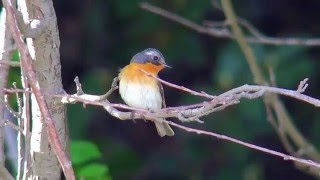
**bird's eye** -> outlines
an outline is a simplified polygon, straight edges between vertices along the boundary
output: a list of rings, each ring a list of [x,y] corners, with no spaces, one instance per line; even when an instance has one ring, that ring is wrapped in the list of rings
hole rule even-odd
[[[159,57],[158,56],[154,56],[153,59],[153,60],[158,61],[159,59]]]

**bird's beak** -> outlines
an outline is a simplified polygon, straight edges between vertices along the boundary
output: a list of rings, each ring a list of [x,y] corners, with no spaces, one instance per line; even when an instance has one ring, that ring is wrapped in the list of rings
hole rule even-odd
[[[172,67],[166,64],[162,64],[167,68],[172,68]]]

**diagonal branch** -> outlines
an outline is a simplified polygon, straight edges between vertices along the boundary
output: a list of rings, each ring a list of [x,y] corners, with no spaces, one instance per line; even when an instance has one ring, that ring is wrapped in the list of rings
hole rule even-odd
[[[196,23],[192,21],[182,17],[178,15],[163,9],[156,6],[154,6],[146,2],[142,2],[144,3],[140,3],[140,8],[158,15],[180,24],[189,28],[196,31],[197,32],[202,34],[206,34],[213,37],[232,39],[235,39],[234,34],[227,29],[216,28],[203,26]],[[269,45],[292,45],[315,46],[320,46],[320,38],[302,39],[304,38],[283,38],[269,37],[265,36],[260,33],[255,33],[254,36],[248,36],[245,38],[247,42]]]
[[[144,73],[148,76],[152,77],[156,79],[160,82],[170,87],[172,87],[191,94],[194,95],[207,98],[209,99],[213,99],[216,97],[211,95],[210,95],[204,92],[200,92],[200,93],[196,91],[190,89],[183,86],[180,86],[163,80],[158,77],[153,75],[142,69],[138,69]]]
[[[320,161],[320,154],[316,149],[302,134],[295,126],[292,121],[285,107],[276,94],[267,94],[264,98],[265,105],[275,112],[275,116],[278,122],[280,128],[276,128],[276,131],[279,131],[278,134],[282,140],[282,142],[292,142],[293,146],[288,149],[288,152],[294,148],[298,151],[306,149],[311,149],[311,151],[303,151],[305,156],[312,159],[316,161]],[[238,43],[244,54],[249,65],[251,71],[257,84],[265,84],[266,82],[262,74],[261,70],[257,64],[257,61],[253,51],[248,44],[236,20],[236,17],[231,0],[222,0],[221,3],[223,9],[228,22],[230,23],[233,32]],[[298,168],[303,170],[307,172],[316,177],[320,176],[318,168],[313,168],[307,169],[303,168],[298,164]],[[307,86],[305,81],[300,82],[297,93],[303,92]],[[287,147],[287,143],[285,147]]]
[[[0,65],[5,65],[15,67],[20,67],[20,62],[18,62],[7,60],[1,60],[0,63]]]
[[[320,168],[320,164],[311,160],[308,160],[299,158],[289,155],[262,147],[249,143],[247,143],[242,141],[228,136],[215,133],[197,129],[192,128],[184,126],[181,125],[170,121],[164,121],[171,125],[180,129],[182,129],[188,132],[197,133],[195,134],[201,135],[205,135],[218,138],[218,139],[222,139],[228,141],[245,146],[246,147],[253,149],[270,154],[276,156],[281,157],[285,160],[290,161],[297,162],[314,167],[319,168]]]

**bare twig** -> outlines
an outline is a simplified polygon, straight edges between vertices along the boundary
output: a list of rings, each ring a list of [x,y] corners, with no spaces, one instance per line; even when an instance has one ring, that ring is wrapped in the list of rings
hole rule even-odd
[[[9,66],[5,65],[3,64],[6,64],[2,62],[10,62],[11,56],[12,55],[13,43],[12,37],[8,29],[7,19],[7,15],[3,8],[1,9],[0,18],[0,41],[1,39],[0,46],[0,89],[5,88],[7,85],[8,76],[9,70]],[[2,124],[4,120],[5,108],[3,103],[0,103],[0,179],[5,179],[12,180],[14,179],[12,175],[10,173],[5,166],[6,162],[5,151],[4,144],[6,136],[5,135],[5,129],[2,125]],[[0,94],[0,99],[5,99],[5,95],[3,91],[1,91]]]
[[[31,158],[31,150],[30,152],[31,146],[31,135],[30,130],[31,132],[30,124],[31,120],[30,115],[30,92],[26,91],[27,92],[24,92],[22,97],[23,99],[23,104],[21,107],[21,122],[20,126],[23,127],[24,141],[24,152],[23,157],[24,155],[23,179],[27,179],[29,172],[30,174]],[[23,89],[29,90],[27,89],[31,88],[29,86],[26,73],[23,68],[21,71],[21,76]],[[15,90],[16,89],[18,87],[14,86]]]
[[[18,126],[9,120],[5,120],[2,122],[0,122],[0,127],[8,126],[17,131],[23,133],[23,129],[22,129]]]
[[[284,130],[283,126],[278,124],[275,116],[272,110],[272,106],[264,101],[265,107],[266,107],[267,115],[267,119],[269,122],[273,127],[278,135],[281,142],[284,146],[287,151],[291,154],[294,153],[294,148],[288,140],[287,136]]]
[[[265,38],[267,37],[264,35],[257,29],[248,21],[246,19],[240,18],[238,16],[237,21],[237,22],[248,30],[252,35],[258,39]]]
[[[254,78],[255,83],[260,84],[265,84],[266,81],[263,77],[262,72],[259,66],[258,65],[253,51],[249,46],[243,34],[241,29],[238,25],[237,23],[236,16],[234,13],[232,6],[230,4],[232,3],[228,0],[220,2],[222,3],[222,7],[224,10],[227,20],[230,24],[230,25],[235,37],[236,42],[237,41],[245,56],[249,66]]]
[[[170,83],[145,71],[141,69],[141,71],[150,76],[156,79],[162,83],[170,87],[190,93],[193,95],[205,97],[210,99],[214,99],[218,97],[222,97],[232,95],[233,97],[236,93],[237,94],[241,96],[248,96],[247,98],[251,99],[260,97],[266,93],[267,92],[275,94],[283,95],[297,99],[311,104],[319,108],[320,104],[320,100],[311,97],[306,95],[301,94],[301,87],[304,92],[308,85],[307,82],[308,78],[307,78],[300,82],[300,83],[299,87],[297,91],[292,90],[288,90],[274,87],[255,85],[244,85],[226,92],[218,96],[213,96],[203,92],[201,93],[195,91],[181,86]],[[259,94],[254,94],[254,93],[258,93]]]
[[[267,94],[264,98],[265,105],[270,107],[275,113],[278,123],[278,128],[275,129],[278,131],[279,136],[285,144],[285,147],[289,147],[287,142],[293,142],[294,147],[299,150],[300,149],[313,149],[313,151],[306,151],[308,152],[305,156],[316,161],[320,161],[320,155],[312,144],[308,142],[308,141],[295,126],[292,121],[286,109],[276,94]],[[259,67],[258,67],[256,58],[255,57],[253,51],[248,44],[240,28],[237,23],[235,14],[231,0],[225,0],[221,1],[223,10],[228,21],[235,36],[236,40],[239,44],[244,54],[249,65],[251,71],[257,84],[265,84],[266,82]],[[311,168],[307,170],[304,169],[303,171],[307,172],[314,176],[318,177],[320,176],[318,168]],[[304,91],[306,87],[302,87],[294,93],[300,93],[300,91]],[[314,105],[318,107],[319,103],[317,99],[317,102],[314,102]],[[291,145],[288,151],[292,151]],[[305,84],[305,81],[299,84]],[[303,99],[308,97],[302,97]],[[298,168],[301,166],[297,166]]]
[[[77,90],[76,94],[78,95],[81,95],[85,93],[83,92],[81,83],[79,81],[78,75],[77,77],[75,77],[74,81],[76,85],[76,92]]]
[[[245,19],[241,18],[238,17],[237,20],[238,23],[244,27],[255,37],[259,39],[261,38],[265,38],[265,35],[264,35],[260,32],[250,23]],[[215,28],[219,27],[221,28],[225,28],[228,33],[230,31],[227,31],[227,26],[231,24],[229,22],[225,20],[225,21],[218,22],[214,21],[209,21],[205,20],[203,23],[203,25],[209,28]]]
[[[255,145],[238,140],[227,136],[214,133],[195,129],[189,128],[175,123],[170,121],[165,121],[169,124],[179,128],[187,131],[192,132],[199,134],[203,134],[215,137],[233,142],[238,144],[270,154],[281,157],[285,160],[288,160],[301,163],[313,167],[320,168],[320,164],[313,161],[299,158],[275,151]],[[137,111],[133,114],[126,112],[122,112],[118,110],[111,106],[111,104],[106,104],[102,103],[101,105],[112,115],[118,118],[123,120],[128,119],[143,119],[152,120],[162,114],[162,111],[166,111],[166,109],[161,110],[158,112],[153,112]],[[243,93],[238,93],[242,90],[245,94],[251,91],[257,87],[255,86],[246,85],[235,89],[237,90],[232,90],[216,97],[221,98],[229,98],[233,92],[237,97],[243,97],[247,98],[251,95],[243,95]],[[276,93],[280,91],[280,89],[270,87],[266,87],[266,88],[262,86],[259,91],[264,93],[267,92],[272,92]],[[282,93],[282,94],[286,94],[289,90]],[[174,109],[171,106],[170,110]],[[259,96],[252,96],[256,98]],[[254,88],[248,88],[252,86]],[[261,89],[265,89],[262,92]],[[289,93],[290,96],[293,93]],[[166,115],[161,117],[167,117]],[[299,96],[299,93],[296,94]]]
[[[312,167],[320,168],[320,164],[311,160],[302,159],[279,152],[262,147],[253,144],[247,143],[242,141],[228,136],[215,133],[197,129],[192,128],[180,125],[170,121],[164,121],[171,125],[178,128],[182,129],[188,132],[197,133],[195,134],[201,135],[201,134],[209,136],[214,137],[236,143],[252,149],[254,149],[263,152],[280,157],[281,157],[285,160],[296,162],[298,162],[309,166]]]
[[[117,88],[118,90],[118,85],[117,84],[119,80],[118,76],[117,78],[116,76],[113,80],[113,82],[112,82],[110,90],[106,93],[100,97],[100,100],[104,100],[108,98]]]
[[[264,86],[256,85],[245,85],[238,87],[224,93],[219,96],[228,96],[228,94],[237,94],[241,92],[245,92],[247,93],[261,91],[261,90],[266,91],[263,93],[270,93],[282,95],[294,98],[300,100],[318,107],[320,106],[320,100],[300,93],[296,91],[273,87]]]
[[[233,89],[216,96],[209,95],[215,98],[210,101],[206,101],[202,103],[190,105],[174,107],[170,107],[160,110],[165,111],[171,112],[194,109],[201,107],[205,107],[211,104],[219,105],[220,104],[226,104],[234,101],[243,98],[253,99],[261,97],[267,93],[277,94],[290,97],[308,103],[317,107],[320,107],[320,100],[300,93],[298,91],[285,89],[281,88],[257,85],[244,85]],[[61,103],[69,103],[82,102],[86,104],[96,105],[103,106],[111,106],[115,108],[127,109],[132,110],[146,112],[150,112],[143,109],[134,108],[123,104],[116,104],[108,102],[109,103],[103,102],[98,102],[102,100],[101,96],[87,94],[83,93],[79,95],[77,93],[73,95],[64,94],[56,95],[45,94],[48,96],[52,96],[61,98]],[[10,93],[19,92],[26,92],[18,89],[17,90],[7,89],[3,90]],[[177,86],[169,86],[175,88],[180,89],[180,86],[176,85]],[[159,81],[169,83],[157,77],[157,78]],[[80,84],[78,81],[77,86]],[[197,92],[193,90],[189,91]]]
[[[305,91],[308,86],[307,82],[308,80],[308,78],[303,79],[305,80],[300,81],[300,83],[298,87],[297,92],[301,93],[305,92]]]
[[[6,95],[5,94],[4,99],[1,99],[0,97],[0,103],[2,103],[13,116],[17,118],[20,118],[20,114],[17,112],[9,105],[8,100]]]
[[[5,60],[1,60],[0,63],[1,64],[10,66],[15,67],[20,67],[20,65],[21,67],[20,62],[11,61]]]
[[[1,91],[5,91],[7,93],[24,93],[29,92],[27,93],[32,93],[32,91],[28,89],[23,89],[9,88],[2,88],[4,89],[0,89],[0,93]]]
[[[234,34],[229,31],[228,29],[208,28],[191,21],[182,17],[178,15],[163,9],[152,5],[146,2],[142,2],[144,3],[140,3],[140,7],[145,10],[161,16],[180,24],[196,31],[199,33],[221,38],[235,39]],[[268,45],[292,45],[315,46],[319,46],[320,44],[320,39],[318,38],[307,39],[297,38],[281,38],[261,36],[257,36],[260,34],[256,33],[255,32],[254,36],[248,36],[244,39],[249,42],[252,43],[256,43]]]
[[[18,154],[17,155],[17,161],[18,159],[17,166],[18,164],[17,171],[17,179],[22,180],[23,178],[23,173],[25,161],[24,154],[24,144],[23,131],[18,131],[17,138],[17,145],[18,143],[17,150]],[[20,97],[18,92],[15,92],[18,109],[18,115],[19,115],[17,119],[19,129],[25,130],[24,129],[24,118],[22,117],[23,111],[22,99]],[[17,89],[16,83],[14,81],[13,85],[14,89]]]
[[[63,103],[71,103],[80,102],[91,105],[100,106],[107,110],[111,115],[121,120],[143,119],[152,120],[162,117],[162,118],[175,117],[183,121],[193,120],[201,122],[198,118],[223,109],[229,106],[239,103],[241,98],[247,98],[251,99],[260,97],[267,93],[279,94],[301,100],[316,106],[320,106],[320,102],[319,100],[305,95],[293,90],[290,90],[273,87],[253,85],[244,85],[226,92],[217,96],[209,101],[191,105],[175,107],[170,107],[154,112],[152,112],[142,109],[133,108],[126,105],[110,103],[107,99],[102,101],[100,96],[85,94],[82,90],[81,85],[78,79],[75,80],[78,91],[75,95],[70,95],[64,94],[52,96],[60,98]],[[282,157],[286,160],[289,160],[302,163],[308,166],[319,167],[320,165],[315,162],[298,158],[251,144],[240,141],[226,136],[199,130],[192,130],[190,131],[198,133],[204,134],[228,140],[245,146],[251,148],[271,154]],[[172,122],[168,121],[169,124],[186,130],[190,130],[186,127],[177,124]],[[121,111],[116,108],[128,110],[133,110],[135,113]],[[117,87],[115,78],[111,89]],[[180,89],[179,86],[169,86],[171,87]],[[7,90],[12,93],[11,89]]]
[[[156,79],[162,83],[170,87],[172,87],[179,90],[187,92],[193,95],[204,97],[209,99],[213,99],[216,97],[211,95],[210,95],[204,92],[200,92],[200,93],[193,90],[187,88],[183,86],[179,86],[168,82],[163,80],[158,77],[151,74],[142,69],[139,70],[141,71],[147,75],[148,76],[150,76]]]

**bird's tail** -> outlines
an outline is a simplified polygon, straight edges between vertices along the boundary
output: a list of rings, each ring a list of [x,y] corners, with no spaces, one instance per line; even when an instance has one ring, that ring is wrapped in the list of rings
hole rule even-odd
[[[154,121],[158,134],[162,137],[166,135],[169,136],[173,136],[174,134],[174,132],[169,125],[170,124],[168,124],[164,122],[160,122]]]

